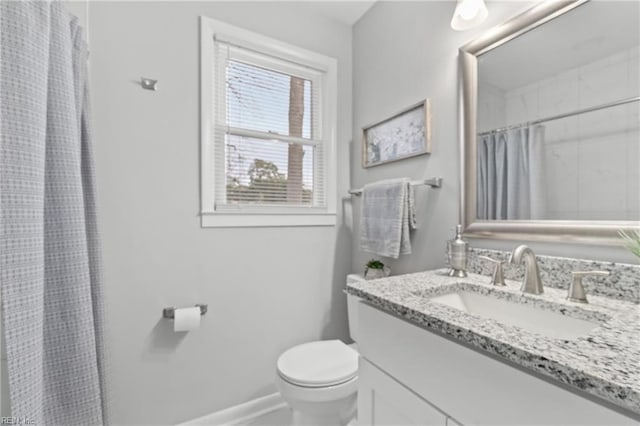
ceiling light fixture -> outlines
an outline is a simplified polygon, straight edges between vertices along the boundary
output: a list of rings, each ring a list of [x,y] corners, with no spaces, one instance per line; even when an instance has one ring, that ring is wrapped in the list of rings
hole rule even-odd
[[[486,6],[484,0],[457,0],[457,3],[451,23],[451,27],[455,30],[462,31],[471,29],[481,24],[488,17],[488,11]]]

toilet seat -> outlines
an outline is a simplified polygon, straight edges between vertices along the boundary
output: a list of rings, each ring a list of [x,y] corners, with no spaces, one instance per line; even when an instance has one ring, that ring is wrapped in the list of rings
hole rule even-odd
[[[307,343],[296,346],[286,351],[278,358],[277,369],[280,376],[289,383],[304,387],[324,387],[336,385],[349,381],[357,375],[358,365],[358,352],[354,350],[339,340],[327,340]]]

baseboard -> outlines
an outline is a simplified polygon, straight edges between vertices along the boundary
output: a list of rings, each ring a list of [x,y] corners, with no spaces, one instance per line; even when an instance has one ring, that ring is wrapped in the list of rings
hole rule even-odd
[[[278,392],[262,397],[201,417],[182,423],[177,426],[193,426],[198,425],[221,426],[240,426],[248,424],[249,422],[258,417],[287,406]]]

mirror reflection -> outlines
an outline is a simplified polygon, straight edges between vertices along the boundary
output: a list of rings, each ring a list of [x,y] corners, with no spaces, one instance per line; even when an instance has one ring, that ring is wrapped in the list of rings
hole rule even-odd
[[[477,194],[477,220],[638,220],[640,216],[640,65],[640,2],[588,2],[478,57],[477,150],[476,190]]]

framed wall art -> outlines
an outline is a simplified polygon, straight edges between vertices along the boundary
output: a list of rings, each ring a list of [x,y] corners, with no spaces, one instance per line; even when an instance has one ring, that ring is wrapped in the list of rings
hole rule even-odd
[[[431,104],[429,99],[426,99],[382,121],[363,128],[362,149],[362,166],[366,168],[425,154],[429,154],[431,150]]]

